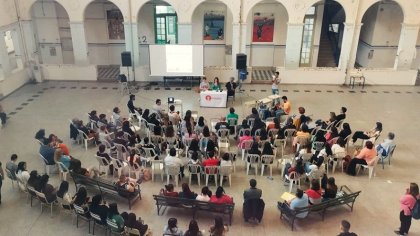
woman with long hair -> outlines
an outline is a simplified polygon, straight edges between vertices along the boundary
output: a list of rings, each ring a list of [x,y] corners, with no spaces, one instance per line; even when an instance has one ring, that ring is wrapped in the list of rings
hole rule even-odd
[[[170,218],[168,221],[168,223],[164,228],[163,234],[166,235],[179,236],[183,236],[183,232],[182,230],[178,228],[177,223],[177,219],[175,218]]]
[[[118,229],[123,230],[124,226],[124,221],[123,217],[119,214],[117,205],[116,203],[113,203],[109,204],[108,218],[112,220],[117,224],[118,228]]]
[[[73,205],[72,204],[73,202],[68,192],[69,188],[69,183],[66,181],[62,181],[62,182],[60,185],[59,189],[56,194],[57,198],[59,198],[63,200],[62,203],[63,208],[69,209],[73,209]]]
[[[339,132],[338,136],[344,139],[352,133],[349,123],[343,123],[342,128],[343,129]]]
[[[215,218],[214,225],[210,227],[210,235],[213,236],[225,236],[228,231],[228,230],[227,226],[224,225],[223,220],[224,219],[219,216],[216,216]]]
[[[224,190],[223,187],[219,186],[216,191],[215,195],[212,195],[210,199],[211,204],[212,203],[223,204],[233,204],[233,200],[230,196],[226,195]]]
[[[379,136],[379,135],[382,131],[382,123],[380,122],[376,122],[376,126],[372,129],[368,131],[357,131],[353,134],[352,139],[352,140],[354,144],[357,140],[358,139],[362,139],[364,140],[369,139],[375,137],[375,138]]]
[[[143,222],[140,218],[138,221],[135,213],[129,213],[125,222],[125,226],[127,226],[127,227],[139,230],[141,236],[144,236],[147,232],[148,229],[148,225],[143,223]]]
[[[400,199],[400,227],[398,230],[394,231],[397,235],[404,235],[408,234],[411,225],[412,215],[413,210],[415,206],[416,202],[418,202],[419,196],[419,186],[415,183],[410,183],[410,184],[409,188],[407,188],[405,193]]]
[[[202,236],[202,232],[199,229],[198,224],[196,220],[191,220],[189,224],[188,230],[185,232],[184,236]]]
[[[198,194],[196,194],[190,190],[189,185],[187,183],[183,183],[182,186],[182,190],[183,191],[179,192],[179,197],[182,198],[192,199],[196,199],[197,195]]]

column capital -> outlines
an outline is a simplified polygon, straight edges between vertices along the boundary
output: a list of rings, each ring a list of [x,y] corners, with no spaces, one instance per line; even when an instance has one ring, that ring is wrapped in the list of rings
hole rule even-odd
[[[287,26],[296,27],[303,27],[304,25],[304,23],[300,22],[289,22],[288,21]]]
[[[84,21],[69,21],[69,24],[72,25],[83,25],[84,23]]]
[[[402,27],[406,29],[418,30],[420,27],[420,25],[416,24],[412,24],[404,23],[405,22],[401,23]]]

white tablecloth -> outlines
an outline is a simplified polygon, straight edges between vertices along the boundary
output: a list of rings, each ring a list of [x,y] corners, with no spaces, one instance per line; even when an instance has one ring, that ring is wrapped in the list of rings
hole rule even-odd
[[[200,93],[200,106],[203,107],[221,107],[225,108],[227,105],[227,92],[225,91],[220,92],[212,91],[204,91]]]

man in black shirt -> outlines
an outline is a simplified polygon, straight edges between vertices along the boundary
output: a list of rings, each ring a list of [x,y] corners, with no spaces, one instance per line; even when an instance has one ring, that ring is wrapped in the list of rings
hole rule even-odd
[[[230,80],[230,82],[226,83],[225,88],[226,86],[227,92],[227,96],[230,97],[228,96],[233,96],[234,98],[235,94],[235,90],[237,86],[236,82],[234,82],[234,77],[231,77]]]
[[[134,105],[135,95],[133,94],[132,93],[129,97],[129,102],[128,100],[127,106],[130,112],[130,113],[135,114],[135,111],[138,111],[140,115],[141,113],[142,115],[142,109],[139,107],[135,107]]]
[[[352,232],[348,232],[350,231],[351,224],[348,221],[344,220],[342,220],[341,223],[341,233],[337,236],[356,236],[358,235]]]
[[[345,119],[346,117],[346,113],[347,109],[346,107],[342,107],[339,115],[336,116],[336,122],[338,122]]]

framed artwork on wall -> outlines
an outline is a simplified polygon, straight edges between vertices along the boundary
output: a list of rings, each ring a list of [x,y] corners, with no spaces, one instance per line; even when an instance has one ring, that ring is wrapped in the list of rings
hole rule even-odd
[[[224,40],[224,32],[225,16],[224,12],[220,11],[208,11],[210,12],[205,12],[204,16],[203,31],[203,40]]]
[[[275,20],[274,13],[267,13],[255,12],[253,16],[253,42],[273,42],[274,30],[274,26]]]
[[[120,10],[116,9],[111,9],[113,10],[108,10],[106,11],[108,27],[109,39],[112,40],[125,40],[124,27],[123,21],[124,22],[123,16]]]

